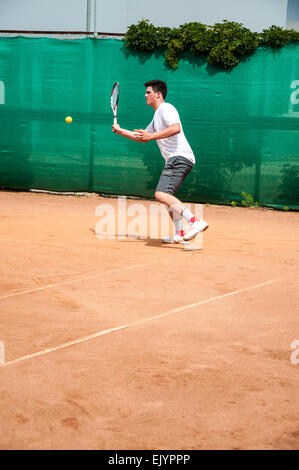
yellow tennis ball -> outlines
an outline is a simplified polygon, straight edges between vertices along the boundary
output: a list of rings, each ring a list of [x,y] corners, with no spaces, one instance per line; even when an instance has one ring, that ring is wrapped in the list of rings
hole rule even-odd
[[[71,116],[67,116],[65,120],[67,123],[71,123],[72,121],[72,117]]]

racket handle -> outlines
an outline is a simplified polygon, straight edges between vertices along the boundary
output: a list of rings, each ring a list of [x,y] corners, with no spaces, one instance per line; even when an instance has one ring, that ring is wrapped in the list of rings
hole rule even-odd
[[[114,125],[117,124],[117,117],[114,117]]]

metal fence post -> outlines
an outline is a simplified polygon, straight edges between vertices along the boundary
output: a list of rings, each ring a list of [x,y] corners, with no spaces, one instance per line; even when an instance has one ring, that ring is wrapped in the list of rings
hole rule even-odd
[[[93,32],[94,36],[96,36],[96,0],[87,0],[87,14],[86,31],[89,32]]]

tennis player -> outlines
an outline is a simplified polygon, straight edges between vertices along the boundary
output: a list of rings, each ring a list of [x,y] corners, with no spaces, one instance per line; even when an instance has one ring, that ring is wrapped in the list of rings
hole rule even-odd
[[[187,243],[194,238],[199,233],[207,229],[209,225],[202,219],[198,220],[190,210],[184,206],[180,200],[174,195],[195,164],[195,156],[184,134],[182,126],[178,112],[174,106],[165,102],[167,91],[167,86],[165,82],[158,80],[151,80],[144,84],[146,88],[145,96],[147,105],[152,106],[155,112],[152,120],[146,129],[136,129],[133,131],[121,128],[119,124],[112,125],[112,131],[134,141],[145,143],[155,139],[165,160],[165,166],[159,180],[155,193],[156,200],[167,205],[175,227],[175,232],[174,236],[168,239],[162,239],[167,243]],[[182,218],[183,217],[189,222],[189,230],[185,234]]]

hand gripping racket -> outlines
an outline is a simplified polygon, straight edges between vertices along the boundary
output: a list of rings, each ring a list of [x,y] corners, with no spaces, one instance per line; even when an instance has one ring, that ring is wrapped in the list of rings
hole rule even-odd
[[[113,87],[111,95],[111,107],[113,112],[114,118],[114,126],[117,122],[117,111],[119,96],[119,84],[120,83],[116,82]]]

